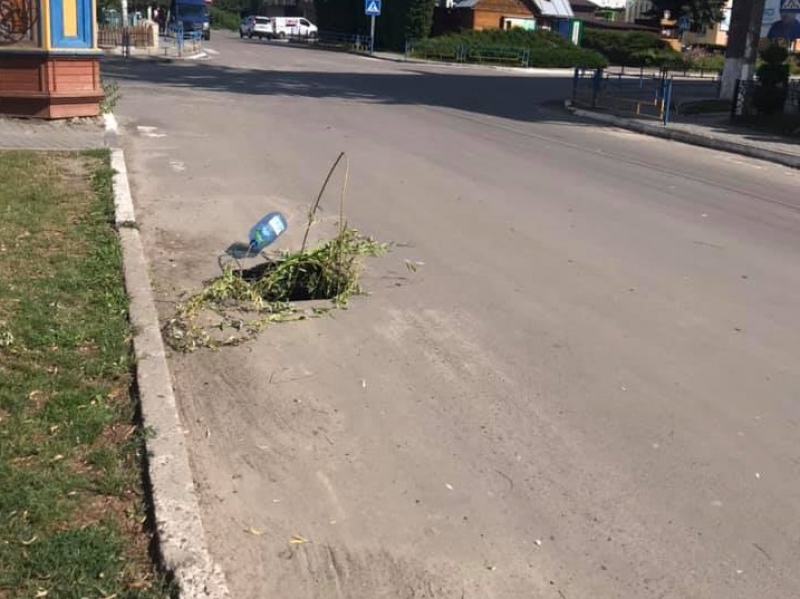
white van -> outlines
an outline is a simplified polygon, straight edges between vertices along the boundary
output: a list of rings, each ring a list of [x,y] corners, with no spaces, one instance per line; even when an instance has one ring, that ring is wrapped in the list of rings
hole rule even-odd
[[[318,27],[303,17],[272,17],[272,38],[284,39],[295,36],[313,38],[318,37]]]

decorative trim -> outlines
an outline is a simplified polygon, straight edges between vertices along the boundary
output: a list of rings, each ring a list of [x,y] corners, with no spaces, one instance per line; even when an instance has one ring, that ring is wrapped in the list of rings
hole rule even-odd
[[[65,0],[70,2],[76,2],[77,36],[66,36],[64,32],[64,20],[65,16],[64,5],[64,0],[49,0],[50,12],[50,38],[53,49],[67,48],[74,49],[93,49],[93,28],[91,6],[91,2],[86,0]]]

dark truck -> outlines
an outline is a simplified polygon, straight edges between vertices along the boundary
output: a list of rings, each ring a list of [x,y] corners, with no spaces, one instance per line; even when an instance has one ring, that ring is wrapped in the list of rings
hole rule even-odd
[[[182,25],[183,37],[190,37],[193,35],[201,35],[204,40],[210,40],[210,3],[205,0],[171,0],[168,19],[168,28],[177,35],[180,24]]]

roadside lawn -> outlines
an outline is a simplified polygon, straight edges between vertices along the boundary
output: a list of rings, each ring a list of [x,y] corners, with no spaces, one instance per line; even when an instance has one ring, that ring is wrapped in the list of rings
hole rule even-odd
[[[142,480],[143,433],[136,423],[136,399],[132,389],[131,333],[127,319],[127,298],[123,287],[121,253],[113,224],[113,197],[108,152],[84,153],[0,152],[0,599],[81,599],[85,598],[150,599],[171,597],[171,585],[155,571],[149,552],[151,543]]]

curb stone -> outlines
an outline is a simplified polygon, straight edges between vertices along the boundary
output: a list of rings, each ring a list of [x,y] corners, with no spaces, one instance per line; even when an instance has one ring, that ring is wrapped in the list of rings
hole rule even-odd
[[[569,100],[565,100],[564,105],[568,111],[577,116],[644,134],[688,144],[741,155],[768,161],[800,170],[800,157],[746,144],[724,140],[710,136],[643,122],[614,115],[575,108]]]
[[[209,54],[205,50],[201,50],[193,54],[188,54],[183,56],[164,54],[160,52],[133,52],[127,57],[128,59],[149,60],[160,62],[166,62],[186,60],[196,60],[209,58]],[[104,50],[104,56],[109,57],[125,57],[121,51],[114,50]]]
[[[414,58],[408,58],[400,54],[395,55],[360,53],[351,53],[369,59],[389,62],[402,63],[412,65],[414,64],[447,67],[457,69],[483,69],[515,73],[520,75],[533,76],[540,75],[557,76],[567,76],[571,78],[574,72],[573,69],[553,68],[521,67],[516,67],[476,63],[465,63],[429,60]]]
[[[136,373],[144,426],[155,433],[146,440],[148,473],[155,517],[156,539],[164,568],[172,574],[178,585],[181,599],[231,599],[224,575],[210,557],[189,462],[188,451],[173,389],[148,272],[148,267],[139,231],[134,226],[135,216],[123,151],[117,142],[118,127],[112,114],[105,117],[107,138],[112,155],[115,219],[119,234],[123,258],[125,286],[130,300],[130,321],[135,333],[133,342],[136,362]]]

